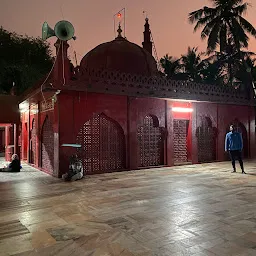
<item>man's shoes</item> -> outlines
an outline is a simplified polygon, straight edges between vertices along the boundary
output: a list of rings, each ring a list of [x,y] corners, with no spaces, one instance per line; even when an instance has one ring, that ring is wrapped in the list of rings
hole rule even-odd
[[[236,173],[236,170],[233,170],[232,173]]]
[[[242,171],[242,174],[246,174],[245,171]]]

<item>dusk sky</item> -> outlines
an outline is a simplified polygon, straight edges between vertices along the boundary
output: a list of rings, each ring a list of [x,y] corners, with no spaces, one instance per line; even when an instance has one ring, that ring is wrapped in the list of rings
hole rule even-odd
[[[200,32],[193,33],[193,25],[188,23],[188,13],[198,9],[206,5],[210,5],[210,1],[206,0],[104,0],[37,0],[0,0],[0,23],[5,29],[32,36],[41,36],[41,28],[44,21],[47,21],[52,28],[60,20],[64,19],[70,21],[75,27],[75,33],[77,40],[71,42],[70,57],[74,57],[73,51],[76,51],[79,60],[90,50],[101,43],[112,40],[114,36],[113,15],[125,6],[126,10],[126,36],[129,41],[134,42],[140,45],[143,38],[144,20],[143,11],[147,11],[157,51],[159,58],[167,53],[177,57],[186,52],[188,46],[199,46],[200,50],[204,51],[206,43],[200,40]],[[249,0],[253,7],[249,9],[246,18],[256,27],[256,0]],[[256,52],[256,39],[251,39],[249,43],[251,51]],[[48,39],[52,43],[57,39]]]

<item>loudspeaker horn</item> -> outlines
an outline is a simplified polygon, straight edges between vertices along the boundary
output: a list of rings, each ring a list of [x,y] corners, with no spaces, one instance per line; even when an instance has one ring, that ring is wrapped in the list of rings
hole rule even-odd
[[[74,36],[75,31],[73,26],[70,22],[63,20],[61,21],[60,21],[55,25],[54,30],[55,34],[59,39],[63,41],[67,41],[71,39],[72,37],[75,41],[76,38]]]
[[[47,22],[44,22],[42,28],[42,39],[45,40],[53,36],[55,36],[55,31],[49,26]]]

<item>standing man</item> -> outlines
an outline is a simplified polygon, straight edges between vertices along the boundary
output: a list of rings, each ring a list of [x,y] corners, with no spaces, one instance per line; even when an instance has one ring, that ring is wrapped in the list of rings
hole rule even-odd
[[[233,173],[236,172],[236,167],[235,165],[236,157],[239,162],[242,172],[242,174],[246,174],[244,171],[243,161],[242,160],[242,156],[243,142],[241,133],[234,131],[234,125],[230,125],[230,133],[229,131],[226,135],[225,144],[225,151],[227,151],[229,152],[232,163],[233,171],[232,171]]]

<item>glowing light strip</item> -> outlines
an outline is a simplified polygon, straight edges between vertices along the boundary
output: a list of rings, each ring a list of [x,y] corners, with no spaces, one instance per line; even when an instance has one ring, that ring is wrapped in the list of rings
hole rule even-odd
[[[193,109],[191,108],[175,107],[173,107],[172,110],[174,112],[178,112],[189,113],[193,112]]]
[[[66,147],[70,147],[79,148],[83,147],[79,144],[63,144],[60,146]]]

